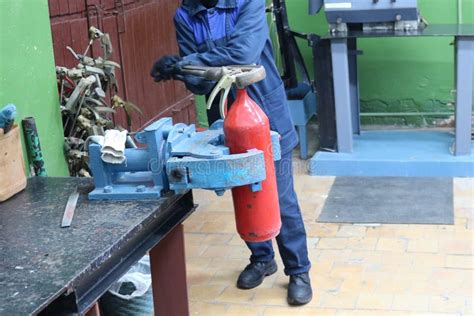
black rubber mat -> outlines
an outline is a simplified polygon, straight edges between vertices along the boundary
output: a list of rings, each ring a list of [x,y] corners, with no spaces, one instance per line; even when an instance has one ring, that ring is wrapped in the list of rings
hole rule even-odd
[[[408,177],[337,177],[331,189],[321,214],[318,219],[319,222],[354,223],[416,224],[454,224],[453,189],[453,178],[418,177],[414,178]]]

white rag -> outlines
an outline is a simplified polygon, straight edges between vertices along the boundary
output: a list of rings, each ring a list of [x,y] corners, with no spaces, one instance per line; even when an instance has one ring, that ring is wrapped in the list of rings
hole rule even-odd
[[[126,161],[125,153],[125,146],[127,135],[127,131],[125,130],[121,131],[117,130],[107,130],[105,133],[104,139],[101,150],[102,153],[101,158],[104,162],[112,164],[121,164]]]

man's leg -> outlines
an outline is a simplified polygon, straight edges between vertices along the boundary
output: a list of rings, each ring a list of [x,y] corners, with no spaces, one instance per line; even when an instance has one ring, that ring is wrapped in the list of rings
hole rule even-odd
[[[274,257],[274,253],[271,240],[266,242],[245,242],[251,251],[250,263],[240,275],[237,281],[237,286],[242,289],[250,289],[260,285],[265,277],[274,273],[277,271],[277,266]]]
[[[274,253],[272,245],[272,241],[270,240],[271,241],[261,242],[246,242],[247,245],[251,252],[250,262],[254,263],[257,262],[268,262],[274,259]]]
[[[265,276],[272,274],[276,271],[276,264],[274,260],[274,251],[272,245],[272,240],[264,242],[246,242],[247,245],[251,252],[250,263],[240,275],[236,285],[241,288],[252,288],[261,284]],[[275,168],[277,179],[278,191],[280,203],[280,208],[285,207],[291,204],[287,199],[283,197],[284,193],[288,190],[288,181],[284,179],[288,174],[292,175],[291,156],[291,151],[280,161],[275,162]],[[288,219],[288,216],[282,217],[282,228],[289,225],[283,222]],[[291,178],[291,190],[294,196],[294,191],[292,188],[293,182]],[[293,262],[297,256],[293,255],[290,261]],[[291,230],[286,227],[286,231],[291,232]],[[297,212],[299,212],[298,206],[296,201]],[[295,221],[289,220],[290,225]],[[288,212],[281,212],[282,215]],[[285,158],[285,162],[281,161]],[[306,243],[305,237],[304,242]]]
[[[276,168],[282,224],[280,232],[276,239],[285,268],[284,273],[290,276],[288,290],[288,303],[292,305],[302,305],[308,303],[312,298],[312,288],[308,272],[311,265],[308,256],[306,233],[293,182],[292,152],[283,155],[281,160],[276,163]]]
[[[276,238],[278,245],[285,267],[285,274],[289,275],[308,272],[310,268],[310,263],[308,257],[306,234],[304,224],[294,188],[293,178],[292,151],[282,156],[281,160],[275,162],[275,169],[277,178],[277,182],[282,225],[280,233]],[[274,253],[271,240],[266,242],[254,243],[248,242],[246,243],[252,254],[250,258],[250,262],[268,262],[274,259]]]
[[[281,160],[275,163],[277,179],[282,226],[280,232],[276,239],[285,268],[285,275],[293,275],[308,272],[311,265],[308,256],[306,234],[303,220],[294,188],[292,158],[292,151],[290,153],[283,155]]]
[[[304,225],[293,184],[292,151],[282,156],[282,160],[275,162],[282,226],[280,233],[276,238],[285,267],[285,274],[290,275],[297,275],[307,273],[310,268],[310,263],[308,257],[306,234]],[[238,286],[242,288],[251,288],[261,284],[265,276],[272,274],[276,271],[276,265],[274,259],[274,253],[271,241],[256,243],[246,242],[252,254],[250,258],[251,264],[240,274],[238,282]]]

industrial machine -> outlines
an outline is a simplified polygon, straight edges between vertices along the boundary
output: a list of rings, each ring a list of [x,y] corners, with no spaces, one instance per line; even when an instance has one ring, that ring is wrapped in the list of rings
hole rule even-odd
[[[325,13],[332,32],[363,31],[375,31],[380,30],[385,31],[389,30],[402,31],[416,30],[425,26],[420,15],[417,4],[417,0],[309,0],[309,10],[312,15],[317,13],[324,7]]]

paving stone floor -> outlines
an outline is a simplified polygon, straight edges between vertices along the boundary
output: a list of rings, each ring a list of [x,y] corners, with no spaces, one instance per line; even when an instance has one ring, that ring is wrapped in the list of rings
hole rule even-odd
[[[296,172],[296,187],[306,226],[310,257],[313,266],[310,273],[312,279],[314,295],[313,301],[303,307],[288,307],[286,300],[288,278],[283,273],[283,266],[277,251],[278,272],[265,280],[258,288],[250,290],[237,290],[235,283],[239,273],[248,262],[249,251],[236,233],[230,192],[223,197],[218,197],[212,192],[195,190],[195,200],[200,206],[194,215],[185,222],[187,269],[191,315],[198,315],[370,315],[473,315],[474,291],[474,179],[454,179],[455,226],[419,225],[373,225],[369,226],[338,224],[323,224],[316,221],[333,182],[334,177],[311,177],[306,174],[304,161],[295,158]]]

